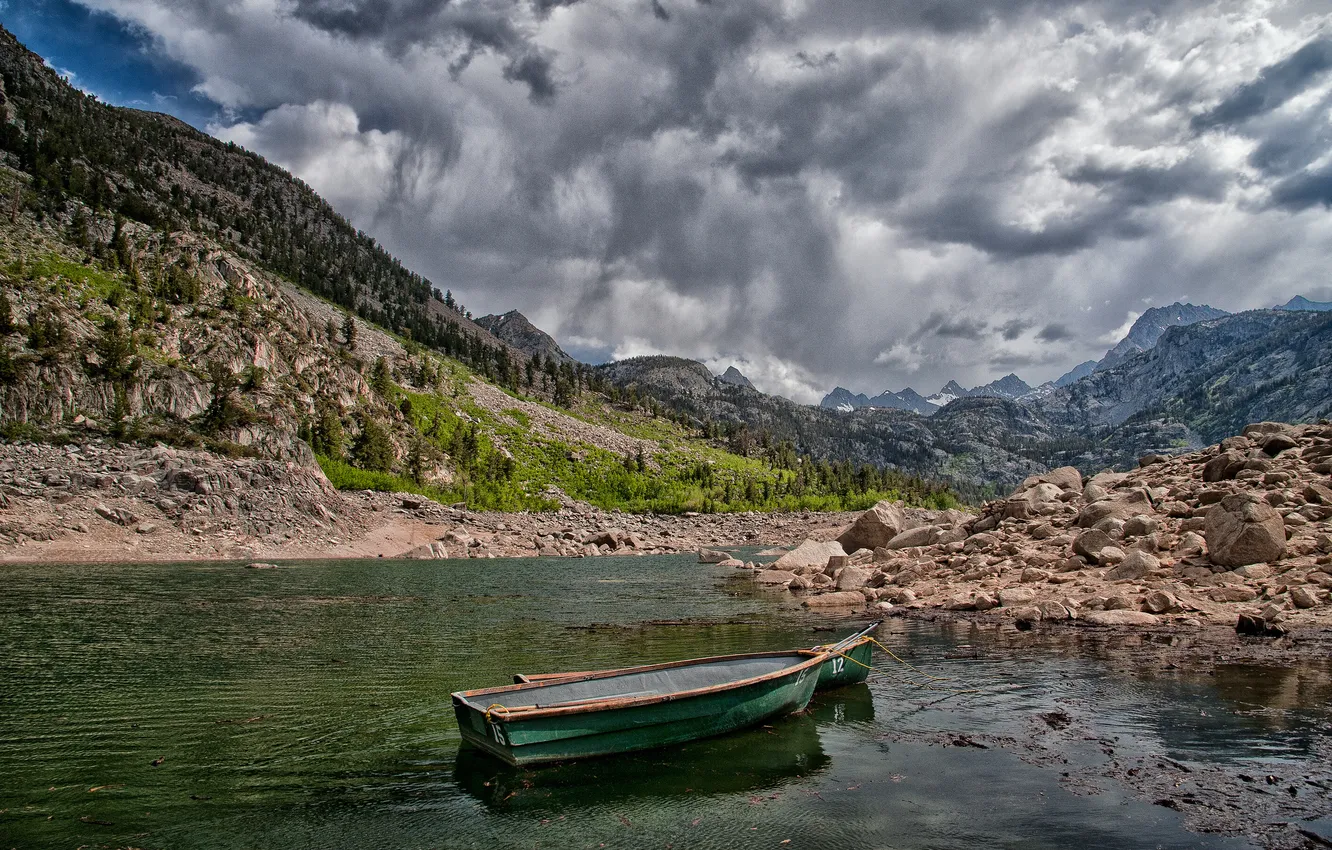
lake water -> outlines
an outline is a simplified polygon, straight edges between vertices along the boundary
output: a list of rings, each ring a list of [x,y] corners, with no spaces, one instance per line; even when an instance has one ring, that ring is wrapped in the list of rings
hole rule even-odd
[[[900,655],[966,693],[913,687],[897,663],[867,685],[816,696],[810,711],[757,729],[669,750],[516,772],[460,748],[448,698],[451,691],[507,683],[512,673],[616,666],[722,653],[811,645],[832,638],[782,595],[754,589],[743,576],[682,557],[581,560],[295,562],[277,570],[248,570],[234,564],[4,567],[0,578],[0,847],[278,848],[623,848],[1240,847],[1244,842],[1187,832],[1177,812],[1138,799],[1112,782],[1090,789],[1071,786],[1058,764],[1024,762],[1020,748],[945,746],[954,735],[1025,737],[1043,712],[1070,711],[1092,734],[1071,738],[1060,755],[1077,764],[1111,739],[1120,752],[1241,765],[1309,760],[1327,730],[1325,678],[1291,688],[1271,671],[1236,670],[1214,677],[1134,673],[1039,642],[1023,646],[975,629],[889,621],[882,632]]]

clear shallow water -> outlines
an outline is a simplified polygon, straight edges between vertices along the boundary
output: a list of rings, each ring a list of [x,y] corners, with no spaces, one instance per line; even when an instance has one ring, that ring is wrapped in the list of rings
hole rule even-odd
[[[682,557],[503,561],[306,563],[259,571],[228,565],[7,567],[0,576],[0,847],[132,846],[145,848],[758,847],[828,848],[1244,846],[1184,831],[1178,813],[1140,801],[1113,785],[1096,794],[1074,794],[1060,784],[1059,769],[1023,763],[1012,751],[939,746],[942,733],[1022,737],[1040,713],[1064,709],[1122,751],[1228,764],[1307,759],[1327,723],[1327,672],[1224,669],[1207,678],[1146,669],[1126,673],[1055,647],[1013,643],[968,627],[889,622],[886,633],[909,660],[977,694],[916,690],[896,675],[817,697],[810,712],[757,729],[675,749],[515,773],[459,747],[448,698],[453,690],[506,683],[512,673],[603,667],[810,644],[831,638],[781,596],[755,591],[744,577]],[[1096,740],[1069,743],[1068,759],[1095,759]]]

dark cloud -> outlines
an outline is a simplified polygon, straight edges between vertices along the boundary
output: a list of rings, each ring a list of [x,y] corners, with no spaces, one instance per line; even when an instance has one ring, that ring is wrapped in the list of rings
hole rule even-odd
[[[466,69],[481,51],[492,51],[508,59],[503,71],[505,80],[526,84],[533,103],[548,104],[556,94],[550,59],[513,23],[519,0],[502,0],[480,3],[441,2],[437,0],[296,0],[292,15],[321,30],[361,42],[377,44],[399,55],[411,48],[433,43],[451,54],[450,72],[455,78]],[[572,6],[580,0],[531,0],[538,17],[546,17],[555,8]]]
[[[1224,125],[1239,124],[1278,108],[1303,91],[1320,75],[1332,68],[1332,39],[1318,39],[1305,45],[1286,58],[1263,69],[1256,79],[1241,86],[1214,108],[1194,118],[1193,125],[1196,129],[1208,129]]]
[[[804,51],[797,51],[794,55],[794,60],[802,67],[813,69],[818,69],[825,68],[837,62],[837,54],[833,51],[827,51],[819,55],[812,55]]]
[[[1002,337],[1005,341],[1013,341],[1019,338],[1024,333],[1035,325],[1035,322],[1027,319],[1013,319],[1001,325],[999,329]]]
[[[1272,200],[1277,206],[1297,210],[1319,205],[1332,208],[1332,164],[1320,169],[1293,175],[1277,183],[1272,190]]]
[[[1077,336],[1070,328],[1065,325],[1057,323],[1046,324],[1037,334],[1036,337],[1039,341],[1050,343],[1065,340],[1073,339]]]
[[[932,208],[923,208],[908,215],[907,220],[918,234],[931,241],[965,244],[998,258],[1015,259],[1045,254],[1066,255],[1091,247],[1102,238],[1115,235],[1109,226],[1115,217],[1115,211],[1101,204],[1052,219],[1039,228],[1024,227],[1002,219],[995,198],[981,194],[959,193],[944,200]]]
[[[511,81],[520,81],[528,85],[531,100],[536,103],[548,103],[555,98],[556,88],[552,74],[550,59],[535,53],[530,53],[512,60],[505,68],[503,74],[504,78]]]
[[[669,21],[671,17],[669,13],[659,0],[651,0],[651,8],[653,13],[656,18],[662,21]]]
[[[988,325],[983,321],[962,316],[953,316],[940,311],[931,314],[911,337],[917,340],[930,336],[944,338],[978,340],[985,336]]]
[[[437,29],[448,4],[430,0],[307,0],[296,0],[293,10],[294,15],[320,29],[360,40],[381,40],[388,36],[396,47],[418,39],[420,35]]]
[[[1233,176],[1204,162],[1198,157],[1191,157],[1166,167],[1136,166],[1108,166],[1095,161],[1088,161],[1072,170],[1066,177],[1073,182],[1090,184],[1114,194],[1117,201],[1126,206],[1145,206],[1184,197],[1215,201],[1222,198],[1227,188],[1234,180]]]

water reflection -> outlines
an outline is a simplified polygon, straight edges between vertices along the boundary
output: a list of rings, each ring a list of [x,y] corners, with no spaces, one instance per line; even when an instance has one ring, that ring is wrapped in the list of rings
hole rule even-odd
[[[1314,705],[1325,705],[1332,701],[1332,667],[1307,664],[1285,667],[1234,664],[1217,666],[1214,671],[1214,685],[1219,696],[1234,703],[1237,708],[1251,711],[1274,728],[1286,728],[1292,723],[1288,712],[1297,712]]]
[[[813,713],[805,712],[737,733],[658,750],[524,769],[514,768],[468,746],[459,750],[453,776],[459,787],[491,808],[513,811],[529,808],[563,809],[569,806],[586,806],[637,798],[660,798],[690,795],[695,797],[771,791],[824,771],[832,761],[823,749],[819,735],[819,720]],[[836,712],[837,706],[828,705],[824,709]]]

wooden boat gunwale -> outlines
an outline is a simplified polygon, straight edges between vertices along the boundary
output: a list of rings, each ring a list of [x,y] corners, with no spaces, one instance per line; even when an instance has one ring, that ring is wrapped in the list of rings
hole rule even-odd
[[[704,696],[777,680],[822,664],[831,652],[801,649],[787,651],[747,653],[706,659],[693,659],[605,671],[542,681],[455,692],[452,698],[502,721],[558,717],[596,712],[606,710],[638,707]],[[471,701],[475,697],[487,697],[511,693],[538,692],[547,685],[562,684],[611,678],[625,675],[694,666],[722,660],[739,660],[781,656],[808,656],[804,661],[760,675],[682,691],[627,697],[611,697],[572,704],[505,706],[498,703],[483,706]]]
[[[627,667],[588,671],[575,671],[560,673],[530,674],[514,674],[515,684],[552,684],[557,681],[565,682],[578,678],[609,674],[628,674],[642,672],[655,665],[637,665]],[[775,650],[712,656],[690,659],[688,663],[696,663],[700,664],[753,658],[782,656],[814,651],[810,649],[798,650]]]
[[[641,665],[603,670],[537,674],[527,674],[519,673],[514,675],[514,685],[542,685],[567,682],[612,674],[630,674],[649,671],[662,665]],[[801,653],[822,652],[833,656],[849,654],[853,650],[873,640],[867,636],[856,636],[854,641],[841,645],[835,650],[828,647],[819,647],[807,649],[766,651],[705,657],[677,663],[700,664],[761,657],[773,657]]]

